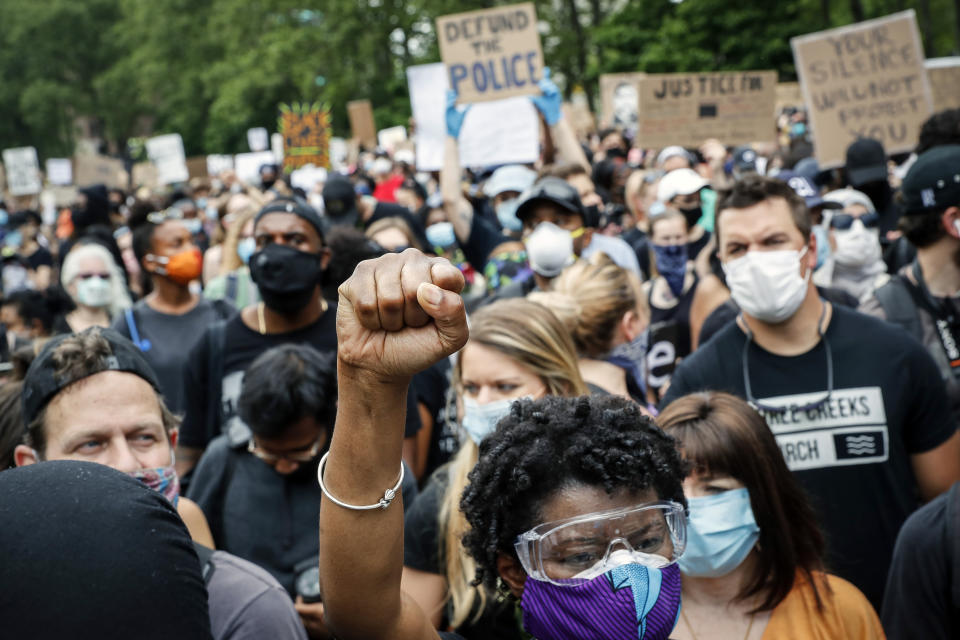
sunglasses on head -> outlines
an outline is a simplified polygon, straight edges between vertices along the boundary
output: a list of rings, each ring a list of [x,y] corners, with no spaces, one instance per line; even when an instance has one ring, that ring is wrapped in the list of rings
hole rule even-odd
[[[855,220],[859,219],[865,228],[876,228],[879,224],[879,215],[875,213],[866,213],[858,217],[848,214],[837,214],[832,217],[830,223],[831,227],[838,230],[849,230]]]

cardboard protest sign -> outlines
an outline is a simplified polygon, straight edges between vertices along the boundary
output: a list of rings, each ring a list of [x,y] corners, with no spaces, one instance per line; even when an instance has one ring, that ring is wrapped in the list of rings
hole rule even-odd
[[[920,125],[932,112],[931,92],[923,64],[924,59],[914,11],[910,10],[882,18],[794,38],[791,43],[814,138],[815,155],[822,170],[839,167],[845,163],[845,149],[859,137],[868,137],[881,141],[888,154],[909,151],[915,146]]]
[[[535,108],[526,96],[472,105],[464,120],[458,141],[461,166],[468,167],[492,166],[502,164],[535,162],[539,156],[539,118]],[[442,63],[410,67],[406,70],[411,98],[411,106],[416,126],[416,163],[418,171],[437,171],[443,166],[444,140],[447,136],[445,120],[445,97],[449,78]]]
[[[106,156],[90,154],[77,154],[73,160],[73,183],[79,187],[83,187],[98,184],[104,184],[109,188],[127,189],[129,177],[122,160]]]
[[[206,156],[197,156],[188,158],[186,162],[190,179],[197,178],[204,178],[208,176],[207,165],[207,160]]]
[[[960,57],[926,59],[925,66],[932,94],[934,112],[960,107]]]
[[[369,150],[373,150],[377,144],[377,140],[376,129],[371,102],[368,100],[356,100],[348,102],[347,106],[352,138],[356,140]]]
[[[273,154],[278,165],[282,165],[284,160],[284,136],[280,133],[273,133],[270,137],[270,149]]]
[[[601,101],[601,121],[604,127],[616,127],[626,130],[636,131],[637,126],[639,103],[639,82],[647,75],[644,73],[602,74],[599,79],[599,86]]]
[[[458,93],[458,103],[473,103],[539,93],[538,83],[542,78],[544,65],[534,4],[530,2],[438,17],[436,27],[441,57],[448,70],[450,86]]]
[[[639,111],[637,133],[638,144],[646,148],[656,148],[674,145],[696,147],[713,137],[727,146],[774,140],[776,134],[773,117],[777,76],[775,71],[736,71],[708,73],[648,74],[639,80]]]
[[[800,84],[796,82],[778,82],[776,86],[776,96],[775,113],[778,114],[785,108],[792,107],[798,109],[804,107],[804,101]]]
[[[73,184],[73,172],[72,163],[69,158],[48,158],[45,163],[47,182],[53,185],[65,186]]]
[[[270,143],[269,138],[269,134],[266,128],[262,127],[247,129],[247,140],[250,151],[255,152],[263,151],[268,149]]]
[[[206,156],[207,174],[210,176],[216,176],[223,172],[223,171],[232,170],[234,165],[234,159],[232,155],[214,154]]]
[[[132,183],[135,188],[139,188],[144,187],[148,189],[155,189],[160,186],[157,167],[150,162],[142,162],[132,165]]]
[[[2,155],[6,176],[7,188],[12,196],[21,196],[39,194],[42,188],[42,184],[37,153],[35,147],[22,147],[3,150]]]
[[[407,132],[405,127],[401,126],[396,126],[378,131],[378,145],[391,152],[395,151],[398,144],[407,140]]]
[[[157,168],[158,182],[163,185],[185,182],[189,179],[189,172],[187,166],[183,143],[180,134],[173,133],[154,137],[147,140],[146,145],[148,157]]]
[[[348,145],[345,139],[337,137],[332,137],[330,141],[329,149],[331,165],[331,169],[338,170],[347,167]]]
[[[287,171],[310,164],[324,168],[329,166],[329,149],[330,123],[328,110],[317,103],[293,103],[289,105],[281,104],[279,108],[281,113],[278,128],[283,137],[284,154],[283,165]]]

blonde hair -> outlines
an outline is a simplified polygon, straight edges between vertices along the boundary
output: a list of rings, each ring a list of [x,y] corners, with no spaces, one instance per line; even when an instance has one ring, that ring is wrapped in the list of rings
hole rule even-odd
[[[407,221],[398,216],[390,216],[392,217],[383,218],[370,225],[364,232],[367,238],[373,239],[376,234],[389,229],[396,229],[403,233],[407,240],[408,246],[419,250],[423,250],[421,244],[414,235],[413,231]]]
[[[74,246],[65,256],[61,270],[61,284],[65,291],[79,274],[79,263],[83,257],[96,257],[103,263],[110,276],[111,300],[109,311],[110,317],[114,318],[133,305],[127,289],[123,273],[110,252],[97,242],[89,242]]]
[[[610,351],[619,324],[627,313],[638,311],[638,303],[642,296],[638,295],[636,284],[629,271],[618,266],[606,254],[597,253],[586,260],[581,260],[564,270],[553,282],[553,294],[545,298],[545,302],[565,320],[579,354],[584,357],[597,358],[602,357]]]
[[[580,374],[573,342],[558,319],[548,308],[531,301],[517,298],[501,300],[481,308],[471,316],[470,341],[497,351],[514,360],[534,373],[543,381],[548,395],[577,396],[588,392]],[[448,482],[438,515],[439,535],[445,560],[445,576],[448,584],[447,601],[452,602],[451,627],[457,628],[466,622],[477,603],[475,621],[486,607],[489,595],[486,589],[472,584],[476,574],[476,564],[461,545],[461,539],[468,526],[460,507],[460,498],[468,482],[468,475],[477,463],[480,448],[468,438],[445,470]],[[462,358],[458,358],[453,371],[455,387],[459,387],[462,376]]]
[[[252,207],[247,207],[236,214],[236,218],[231,223],[226,232],[225,238],[223,242],[221,256],[221,264],[218,276],[224,276],[236,270],[243,265],[243,263],[237,252],[238,246],[243,229],[254,217],[256,213],[256,209]]]

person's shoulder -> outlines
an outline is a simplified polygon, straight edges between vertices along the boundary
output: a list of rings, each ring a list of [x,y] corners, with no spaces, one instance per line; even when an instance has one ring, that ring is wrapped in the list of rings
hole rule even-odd
[[[222,582],[238,585],[242,584],[248,598],[256,597],[261,592],[274,589],[285,594],[281,585],[269,572],[253,563],[222,550],[215,550],[210,559],[214,569],[213,579],[217,580],[218,572],[221,578],[225,578]]]
[[[903,345],[916,346],[922,349],[922,346],[913,339],[900,327],[877,317],[842,305],[833,304],[833,320],[837,320],[837,327],[843,334],[865,340],[872,348],[884,344],[894,347]]]
[[[824,573],[816,574],[827,586],[826,593],[822,594],[828,619],[833,619],[840,628],[835,630],[836,637],[853,638],[885,638],[877,612],[863,593],[853,584],[838,576]]]
[[[204,452],[200,462],[209,465],[219,464],[226,460],[232,453],[234,447],[227,435],[220,435],[211,440]]]
[[[960,508],[960,485],[956,485],[918,509],[908,517],[902,527],[898,537],[898,546],[906,545],[911,548],[920,548],[938,540],[942,538],[947,521],[947,511],[951,500],[958,500],[956,508]]]

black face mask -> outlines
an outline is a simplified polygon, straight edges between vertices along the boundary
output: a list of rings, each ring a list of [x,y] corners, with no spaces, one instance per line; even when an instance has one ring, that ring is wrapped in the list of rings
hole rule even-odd
[[[702,216],[702,206],[698,206],[690,209],[678,209],[683,215],[687,223],[688,230],[692,228]]]
[[[251,256],[249,264],[252,279],[258,286],[260,294],[266,306],[280,314],[291,315],[300,311],[308,304],[321,280],[322,271],[320,255],[301,251],[284,245],[271,244]]]

